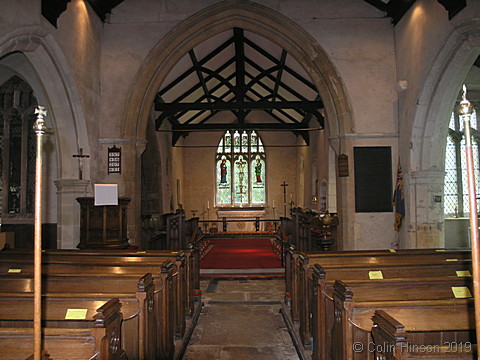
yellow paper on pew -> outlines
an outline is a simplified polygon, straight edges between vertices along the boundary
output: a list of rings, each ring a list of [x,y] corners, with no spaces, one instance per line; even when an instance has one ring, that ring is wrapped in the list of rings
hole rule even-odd
[[[451,261],[449,262],[458,261],[458,259],[457,259],[446,259],[446,261]]]
[[[142,254],[147,252],[146,251],[137,251],[138,254]]]
[[[455,298],[471,298],[472,296],[468,287],[452,287],[452,290],[454,294]]]
[[[87,311],[87,309],[68,309],[66,314],[65,317],[66,320],[82,320],[86,319]]]
[[[383,275],[382,271],[369,271],[369,279],[383,279]]]
[[[460,271],[456,271],[457,277],[470,277],[472,276],[469,270],[464,270]]]
[[[12,269],[14,268],[10,269],[9,268],[8,273],[21,273],[21,269]]]
[[[443,249],[437,249],[434,251],[439,252],[444,252],[447,250]]]
[[[396,250],[394,249],[390,249],[388,250],[392,253],[396,253]]]

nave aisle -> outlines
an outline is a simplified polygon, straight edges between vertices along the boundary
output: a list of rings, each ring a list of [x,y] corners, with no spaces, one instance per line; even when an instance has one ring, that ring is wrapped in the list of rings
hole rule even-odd
[[[285,290],[285,279],[279,279],[227,280],[212,279],[201,281],[203,309],[184,356],[184,360],[284,360],[295,360],[299,359],[284,321],[280,313],[281,303]]]

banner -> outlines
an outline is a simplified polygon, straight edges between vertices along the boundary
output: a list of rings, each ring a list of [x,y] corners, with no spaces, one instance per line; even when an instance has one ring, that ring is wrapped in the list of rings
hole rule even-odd
[[[400,163],[400,159],[398,164],[396,184],[395,187],[393,199],[393,206],[395,210],[395,218],[394,227],[397,232],[400,231],[405,214],[405,207],[404,190],[403,175]]]

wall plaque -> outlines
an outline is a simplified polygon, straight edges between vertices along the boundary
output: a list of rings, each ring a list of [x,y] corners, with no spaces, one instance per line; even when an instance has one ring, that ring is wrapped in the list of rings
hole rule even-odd
[[[347,177],[349,176],[349,172],[348,157],[346,154],[342,154],[338,156],[338,176],[341,177]]]
[[[354,165],[355,187],[355,206],[356,212],[393,212],[392,199],[393,194],[392,179],[392,172],[391,151],[391,147],[354,147]]]
[[[121,149],[115,146],[111,148],[108,148],[108,174],[117,173],[121,173]]]

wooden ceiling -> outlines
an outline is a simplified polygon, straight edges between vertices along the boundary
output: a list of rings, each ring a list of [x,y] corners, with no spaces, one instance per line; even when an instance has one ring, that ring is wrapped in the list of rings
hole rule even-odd
[[[166,119],[170,122],[173,133],[173,146],[179,138],[193,131],[258,130],[292,131],[309,143],[308,127],[310,118],[317,120],[319,129],[324,127],[324,120],[321,111],[323,104],[315,86],[310,80],[299,64],[289,57],[287,51],[263,38],[239,28],[235,28],[211,39],[197,48],[192,49],[171,72],[180,75],[166,82],[158,93],[155,102],[155,110],[160,113],[156,120],[156,127],[158,131]],[[265,114],[258,116],[250,116],[259,112]]]

